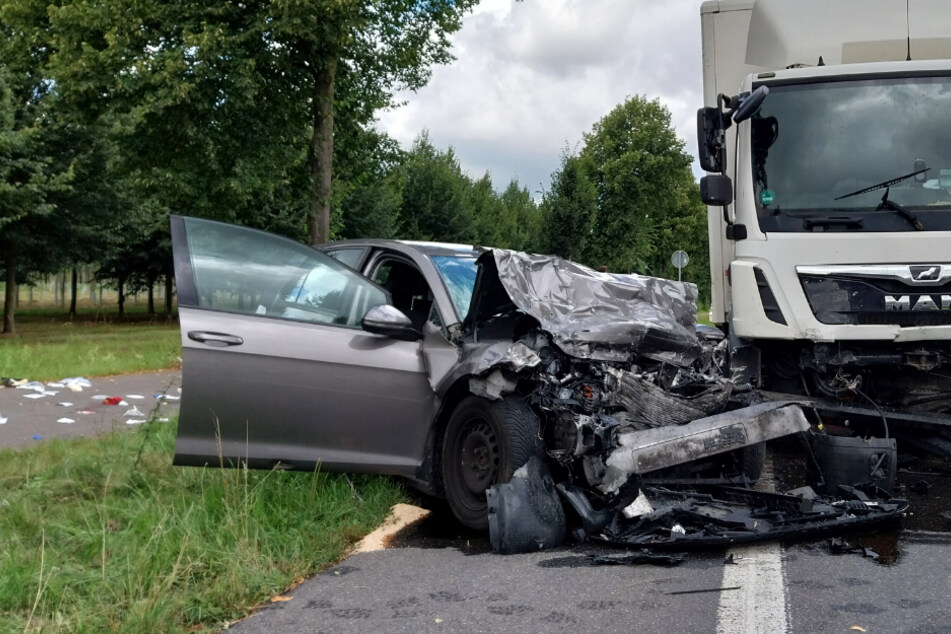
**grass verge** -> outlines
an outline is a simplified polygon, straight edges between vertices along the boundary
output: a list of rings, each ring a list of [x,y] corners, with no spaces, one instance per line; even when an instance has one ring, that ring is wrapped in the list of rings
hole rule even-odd
[[[338,559],[345,549],[382,521],[391,505],[404,497],[399,484],[388,478],[314,473],[171,467],[175,423],[152,423],[137,429],[88,439],[49,442],[23,451],[0,450],[0,632],[190,632],[215,630],[247,613],[249,608]]]
[[[180,333],[177,321],[141,322],[66,321],[62,316],[48,316],[42,310],[17,316],[18,337],[0,339],[0,370],[4,376],[20,377],[35,380],[48,381],[74,376],[100,376],[163,369],[179,365],[181,352]]]

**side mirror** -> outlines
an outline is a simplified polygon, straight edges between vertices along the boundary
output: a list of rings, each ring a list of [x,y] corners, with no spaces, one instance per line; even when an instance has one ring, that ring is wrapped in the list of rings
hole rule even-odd
[[[365,331],[404,341],[416,341],[422,338],[422,333],[414,327],[411,321],[403,312],[391,305],[376,305],[368,311],[361,322],[361,326]]]
[[[710,175],[700,178],[700,196],[702,201],[706,204],[712,206],[723,206],[728,205],[733,202],[732,193],[732,181],[728,176],[722,175]]]
[[[706,107],[698,110],[697,117],[698,151],[698,157],[701,168],[709,172],[723,172],[725,167],[725,144],[723,138],[725,128],[723,124],[723,115],[718,107]]]
[[[762,85],[740,101],[737,107],[733,111],[732,118],[735,123],[740,123],[750,118],[758,112],[769,93],[769,86]]]

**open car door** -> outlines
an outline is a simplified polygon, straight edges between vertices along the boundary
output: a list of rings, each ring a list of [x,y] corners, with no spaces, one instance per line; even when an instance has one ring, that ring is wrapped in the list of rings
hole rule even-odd
[[[172,215],[171,226],[183,351],[183,391],[174,464],[232,466],[246,462],[250,467],[319,468],[412,475],[421,463],[436,398],[428,382],[418,341],[405,341],[363,331],[361,321],[370,308],[389,303],[386,291],[323,253],[288,239],[244,227]]]

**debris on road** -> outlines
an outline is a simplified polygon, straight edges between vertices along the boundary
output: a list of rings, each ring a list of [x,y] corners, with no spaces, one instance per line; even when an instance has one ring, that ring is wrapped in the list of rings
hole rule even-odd
[[[71,424],[76,422],[74,419],[66,417],[58,418],[57,422],[63,424]]]
[[[680,554],[654,553],[647,549],[643,549],[639,552],[620,556],[590,555],[592,565],[639,565],[643,564],[659,566],[676,566],[682,564],[685,560],[685,556]]]
[[[136,407],[134,406],[125,412],[124,417],[141,417],[146,415]]]
[[[4,417],[1,414],[0,417],[0,425],[6,424],[8,420],[8,418]]]
[[[102,403],[105,405],[116,406],[125,404],[122,397],[116,396],[111,397],[107,397],[102,400]]]

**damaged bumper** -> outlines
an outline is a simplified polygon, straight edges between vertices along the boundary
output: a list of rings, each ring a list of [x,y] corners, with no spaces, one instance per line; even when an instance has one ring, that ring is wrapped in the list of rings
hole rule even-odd
[[[849,530],[896,519],[907,509],[907,502],[849,487],[849,477],[828,479],[823,498],[809,491],[792,494],[769,493],[731,486],[703,484],[733,478],[747,483],[759,477],[765,442],[811,430],[812,426],[799,402],[753,402],[749,392],[738,399],[726,365],[727,340],[696,336],[696,289],[692,285],[646,277],[603,274],[559,259],[498,250],[482,254],[473,303],[465,328],[469,338],[463,365],[472,369],[469,391],[486,399],[524,398],[538,414],[544,450],[509,481],[487,490],[490,536],[497,552],[512,553],[552,547],[568,536],[636,546],[711,546]],[[646,478],[672,474],[694,476],[685,488],[651,485]],[[894,468],[894,456],[878,450],[872,481]],[[759,461],[735,458],[759,449]]]

